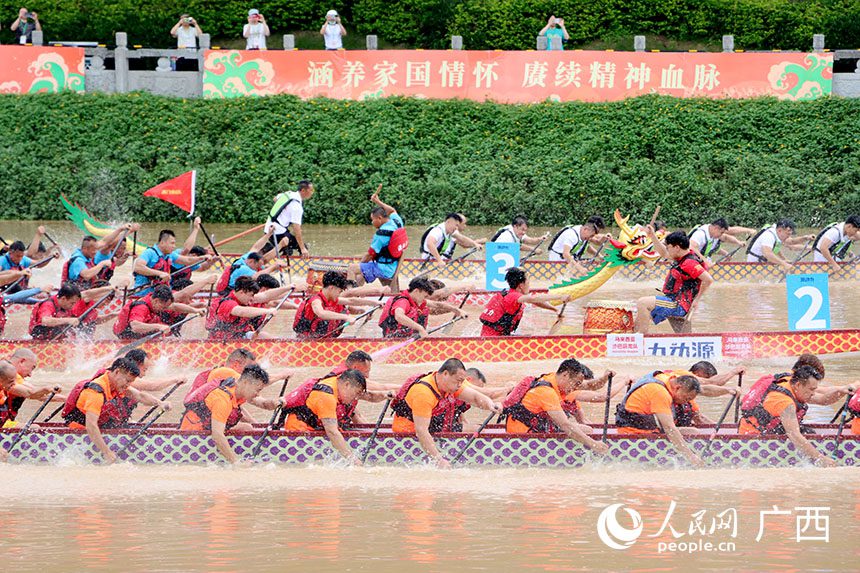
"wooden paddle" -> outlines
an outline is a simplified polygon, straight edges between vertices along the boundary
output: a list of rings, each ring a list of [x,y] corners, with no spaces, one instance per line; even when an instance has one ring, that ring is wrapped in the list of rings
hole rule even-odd
[[[811,240],[807,240],[807,241],[802,249],[795,259],[790,263],[793,265],[799,262],[808,255],[812,253],[812,250],[808,248],[810,244]],[[785,272],[778,282],[781,283],[786,280],[787,275],[788,277],[788,272]]]
[[[251,340],[256,340],[262,330],[265,326],[269,324],[276,314],[291,295],[295,289],[295,287],[291,287],[290,289],[279,302],[275,308],[273,313],[266,317],[260,325],[254,332],[251,337]]]
[[[493,417],[496,413],[492,411],[491,412],[478,428],[470,437],[466,444],[464,446],[450,462],[453,465],[460,459],[479,436],[480,434],[490,422]]]
[[[372,353],[373,360],[379,360],[383,359],[397,351],[420,339],[420,336],[416,334],[410,337],[404,341],[383,349],[378,350]],[[459,316],[443,324],[428,331],[428,335],[443,329],[464,318],[464,316]]]
[[[286,376],[283,381],[283,383],[279,393],[279,402],[274,411],[268,424],[264,429],[260,438],[254,447],[248,460],[254,460],[259,454],[265,441],[268,436],[270,431],[274,429],[275,423],[279,414],[283,408],[283,399],[290,377],[291,376]]]
[[[274,229],[270,237],[270,241],[273,247],[273,251],[274,255],[273,261],[277,264],[279,254],[278,251],[278,245],[277,240],[275,236]],[[282,272],[280,264],[278,264],[278,270],[280,282],[282,286],[285,284],[284,281],[283,270]],[[289,257],[287,257],[287,262],[289,266]]]
[[[560,310],[555,321],[551,327],[548,334],[549,336],[555,335],[557,331],[560,327],[563,320],[565,310],[567,305],[569,301],[565,301]]]
[[[707,441],[701,456],[703,459],[709,452],[710,446],[714,438],[715,438],[719,431],[734,402],[739,399],[739,394],[734,394],[726,406],[711,435]]]
[[[168,399],[184,382],[178,382],[161,397],[160,401],[164,401]],[[138,424],[145,422],[147,418],[159,408],[159,406],[153,406],[137,421],[137,425]]]
[[[362,465],[364,464],[375,441],[384,418],[391,403],[391,398],[387,399],[379,416],[373,431],[369,439],[361,458]]]
[[[840,439],[847,420],[848,414],[849,412],[848,405],[854,394],[852,393],[847,395],[842,407],[842,413],[840,423],[836,435],[834,439],[835,443],[831,456],[835,459],[841,445]]]
[[[29,431],[29,429],[34,422],[41,414],[53,398],[61,389],[57,386],[56,386],[29,420],[21,430],[15,437],[6,452],[11,454],[12,451],[21,440],[25,434]]]
[[[117,459],[131,447],[167,410],[163,408],[161,411],[139,430],[137,434],[130,440],[118,451],[116,455]]]
[[[247,230],[222,240],[216,242],[215,245],[217,247],[222,246],[229,243],[246,236],[265,227],[265,224],[261,224]]]
[[[77,325],[67,325],[50,339],[50,341],[55,341],[63,337],[71,329],[82,325],[84,319],[106,301],[115,295],[115,291],[112,290],[97,301],[88,309],[79,316]]]
[[[740,412],[741,400],[739,396],[735,404],[734,421],[736,425],[739,424]],[[743,373],[738,373],[738,381],[737,385],[739,394],[742,387],[742,381]],[[740,396],[740,394],[737,395]]]
[[[52,255],[53,256],[46,257],[30,265],[27,270],[39,268],[47,264],[56,257]],[[15,281],[11,284],[0,287],[0,293],[5,292],[12,289],[25,279],[28,276],[26,275],[20,277]]]
[[[471,291],[467,291],[457,309],[462,309],[467,301],[471,294]],[[443,335],[447,336],[453,328],[453,322],[449,324],[441,331]]]
[[[196,318],[197,318],[201,315],[195,314],[185,318],[182,320],[171,326],[171,328],[163,331],[157,331],[136,340],[120,348],[114,356],[117,357],[124,355],[129,351],[159,337],[165,335]]]
[[[611,391],[613,379],[613,375],[610,374],[607,381],[607,389],[606,402],[604,410],[604,418],[602,438],[603,443],[606,444],[607,440],[609,421],[610,407],[611,395]]]

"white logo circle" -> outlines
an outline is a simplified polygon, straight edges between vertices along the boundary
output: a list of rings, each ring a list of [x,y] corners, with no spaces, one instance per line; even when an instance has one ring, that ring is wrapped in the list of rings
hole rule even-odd
[[[640,515],[636,510],[624,507],[624,505],[619,503],[610,505],[603,510],[598,518],[597,527],[598,536],[604,544],[613,549],[620,550],[624,550],[632,546],[641,535],[643,528],[642,520]],[[619,508],[623,508],[632,521],[633,529],[628,529],[624,528],[618,523],[617,512]]]

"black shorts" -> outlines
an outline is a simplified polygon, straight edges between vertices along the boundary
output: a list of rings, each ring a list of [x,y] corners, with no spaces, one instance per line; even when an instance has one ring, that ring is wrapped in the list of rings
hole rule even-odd
[[[267,242],[262,249],[262,253],[265,254],[269,252],[273,249],[275,244],[280,244],[282,240],[287,239],[287,245],[281,248],[280,253],[281,256],[292,256],[294,252],[300,252],[301,249],[295,236],[287,230],[282,234],[275,233],[270,241]]]

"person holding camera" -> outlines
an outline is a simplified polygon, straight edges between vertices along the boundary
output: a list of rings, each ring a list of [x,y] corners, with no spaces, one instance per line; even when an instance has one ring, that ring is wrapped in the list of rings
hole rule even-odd
[[[11,29],[15,34],[15,43],[21,45],[32,44],[32,34],[34,30],[41,31],[42,29],[41,24],[38,18],[38,14],[34,12],[30,12],[25,8],[20,8],[18,16],[12,24]]]
[[[244,25],[243,32],[243,37],[246,38],[246,50],[267,50],[266,39],[270,34],[270,30],[263,16],[258,9],[251,9],[248,13],[248,23]]]
[[[177,22],[173,27],[170,32],[173,37],[177,38],[177,49],[197,49],[197,38],[203,34],[202,30],[195,20],[187,14],[182,14]]]
[[[326,20],[320,31],[324,39],[326,50],[336,50],[343,49],[343,44],[342,39],[347,33],[341,22],[339,15],[336,10],[329,10],[326,15]]]
[[[570,38],[568,33],[564,25],[564,20],[553,15],[549,19],[546,26],[538,34],[547,38],[546,50],[552,50],[556,49],[563,50],[563,42],[568,41]],[[553,48],[552,43],[553,45],[552,38],[557,37],[562,38],[558,48]]]

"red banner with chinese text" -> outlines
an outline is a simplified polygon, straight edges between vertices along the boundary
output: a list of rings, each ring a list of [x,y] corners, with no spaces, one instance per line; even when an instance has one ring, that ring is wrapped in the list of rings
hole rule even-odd
[[[80,92],[84,92],[84,48],[76,48],[22,46],[0,46],[0,93],[55,93],[68,90]]]
[[[438,99],[457,98],[508,103],[529,103],[545,101],[614,101],[646,94],[660,94],[683,97],[743,98],[765,96],[794,100],[814,99],[831,93],[833,57],[830,53],[660,53],[573,51],[542,52],[429,51],[212,51],[205,56],[204,93],[206,97],[236,97],[248,95],[292,94],[303,98],[322,97],[359,100],[391,96],[406,96]]]

